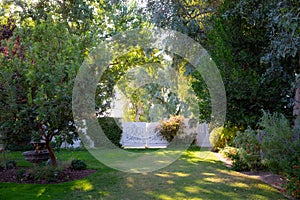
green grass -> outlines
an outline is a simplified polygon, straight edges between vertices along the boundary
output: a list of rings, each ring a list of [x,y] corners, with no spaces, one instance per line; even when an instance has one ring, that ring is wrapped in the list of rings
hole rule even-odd
[[[285,199],[285,197],[276,190],[260,181],[231,170],[227,168],[209,151],[196,148],[191,148],[174,163],[160,170],[149,173],[136,174],[121,172],[107,167],[99,162],[90,155],[88,151],[69,151],[63,150],[56,154],[59,160],[70,161],[73,159],[81,159],[85,161],[89,168],[97,169],[97,172],[84,179],[66,183],[42,185],[43,184],[28,184],[0,183],[0,199],[23,199],[70,199],[74,200],[79,199],[132,199],[136,200],[143,199],[160,199],[164,200],[173,199],[231,199]],[[8,156],[10,160],[16,160],[19,166],[28,166],[31,164],[24,161],[21,152],[9,152]]]

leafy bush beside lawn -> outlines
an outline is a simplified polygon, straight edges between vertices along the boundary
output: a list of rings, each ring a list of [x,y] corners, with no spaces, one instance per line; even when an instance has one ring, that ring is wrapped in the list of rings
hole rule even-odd
[[[112,143],[118,147],[120,147],[121,146],[120,141],[122,133],[121,124],[118,124],[118,119],[110,117],[103,117],[98,119],[99,124],[101,127],[103,131],[107,137]]]
[[[259,130],[254,130],[250,128],[247,129],[243,132],[239,132],[235,138],[237,149],[233,147],[226,147],[221,151],[226,156],[233,160],[233,169],[238,171],[267,169],[275,173],[286,176],[289,180],[285,187],[284,191],[297,198],[300,198],[300,188],[299,184],[300,178],[300,172],[299,168],[300,164],[300,133],[299,129],[292,128],[290,122],[281,114],[276,113],[272,114],[264,112],[259,124]]]
[[[219,127],[214,129],[211,133],[209,137],[209,140],[213,151],[217,151],[223,148],[228,145],[230,146],[234,145],[233,141],[239,129],[236,127],[235,126],[231,127],[227,126],[222,126],[224,127]]]

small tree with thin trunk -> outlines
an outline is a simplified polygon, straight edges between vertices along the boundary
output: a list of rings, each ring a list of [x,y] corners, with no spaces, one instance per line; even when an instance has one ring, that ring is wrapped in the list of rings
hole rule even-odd
[[[32,49],[26,56],[32,63],[26,63],[31,74],[26,76],[28,84],[27,87],[30,92],[27,96],[30,107],[33,108],[35,134],[37,133],[45,141],[53,167],[57,167],[57,162],[53,150],[50,144],[54,137],[66,138],[71,143],[73,138],[77,136],[73,119],[71,103],[72,99],[72,95],[73,81],[76,76],[76,72],[80,65],[82,60],[82,51],[78,36],[69,33],[65,25],[48,20],[39,24],[36,24],[34,28],[25,29],[20,34],[25,33],[24,36],[26,42],[26,46],[30,46]]]
[[[1,109],[1,130],[8,134],[21,135],[30,133],[33,136],[38,136],[38,138],[44,140],[53,166],[57,168],[57,164],[53,149],[50,144],[54,137],[59,141],[63,138],[72,143],[73,139],[77,137],[75,130],[75,126],[73,122],[72,107],[71,108],[73,82],[83,57],[82,49],[79,36],[70,33],[64,24],[56,23],[52,19],[38,23],[31,22],[31,26],[25,26],[15,30],[6,43],[7,52],[0,54],[1,61],[0,78],[0,83],[2,94],[0,98],[2,106]]]

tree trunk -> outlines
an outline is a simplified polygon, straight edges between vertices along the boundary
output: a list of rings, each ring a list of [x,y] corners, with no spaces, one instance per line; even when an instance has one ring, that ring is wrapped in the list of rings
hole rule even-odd
[[[138,122],[141,114],[142,114],[142,110],[141,106],[137,106],[136,109],[135,123],[136,122]]]
[[[300,85],[299,78],[296,84],[295,99],[295,103],[293,109],[293,114],[295,119],[294,120],[294,127],[300,129]]]
[[[46,147],[49,153],[50,159],[51,159],[51,163],[54,168],[57,168],[57,162],[56,158],[54,154],[54,152],[50,144],[50,140],[47,136],[45,143],[46,141]]]

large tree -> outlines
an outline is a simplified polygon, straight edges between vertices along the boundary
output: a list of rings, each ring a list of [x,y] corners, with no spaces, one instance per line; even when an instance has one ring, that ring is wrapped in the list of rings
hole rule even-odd
[[[227,120],[238,125],[246,125],[255,126],[261,114],[262,109],[272,112],[276,111],[283,113],[291,119],[292,117],[292,106],[294,94],[293,84],[300,69],[299,64],[299,37],[300,33],[299,24],[299,2],[295,1],[256,1],[249,1],[240,0],[236,1],[225,1],[220,6],[217,13],[212,18],[212,26],[208,31],[209,42],[210,46],[209,48],[214,60],[218,63],[223,74],[223,79],[226,87],[228,102],[228,109]]]
[[[53,165],[56,166],[56,159],[50,144],[53,137],[64,138],[69,138],[69,142],[76,134],[72,111],[72,95],[73,83],[77,72],[86,55],[101,41],[119,31],[133,28],[140,24],[141,18],[135,16],[135,12],[124,4],[112,4],[108,2],[87,1],[41,1],[30,3],[26,1],[8,2],[1,5],[9,10],[14,6],[15,13],[5,13],[1,19],[1,23],[5,29],[1,29],[1,35],[6,37],[1,39],[1,67],[0,71],[1,107],[1,132],[5,132],[7,136],[13,140],[18,136],[22,135],[28,138],[28,134],[38,136],[45,140]],[[96,96],[96,104],[95,113],[104,114],[109,110],[114,85],[128,65],[123,66],[112,63],[112,67],[105,71],[104,75],[100,81]],[[14,19],[13,23],[7,19]]]
[[[263,109],[273,112],[277,111],[283,113],[292,119],[292,105],[294,101],[294,90],[292,86],[295,82],[295,74],[299,74],[299,1],[277,0],[272,2],[251,0],[217,1],[189,1],[173,0],[157,1],[153,0],[148,3],[152,21],[158,26],[169,28],[186,34],[202,44],[210,53],[213,59],[217,64],[222,75],[227,94],[227,122],[233,125],[238,125],[242,127],[255,126]],[[199,72],[193,71],[187,63],[186,67],[187,73],[192,72],[194,79],[194,89],[199,98],[200,118],[208,122],[211,114],[209,92]],[[174,59],[179,59],[174,55]]]

